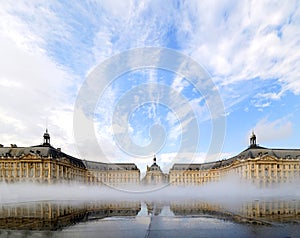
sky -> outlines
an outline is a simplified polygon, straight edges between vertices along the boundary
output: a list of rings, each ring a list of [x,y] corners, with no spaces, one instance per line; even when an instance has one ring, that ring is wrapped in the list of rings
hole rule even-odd
[[[61,148],[65,152],[82,159],[109,162],[125,162],[136,163],[143,172],[152,162],[153,154],[157,156],[157,162],[166,173],[174,162],[188,163],[193,162],[197,163],[228,158],[237,154],[248,147],[250,134],[254,131],[259,145],[274,148],[300,148],[300,68],[300,1],[129,1],[17,1],[0,1],[0,143],[6,146],[13,144],[28,146],[41,144],[44,131],[48,127],[52,146]]]

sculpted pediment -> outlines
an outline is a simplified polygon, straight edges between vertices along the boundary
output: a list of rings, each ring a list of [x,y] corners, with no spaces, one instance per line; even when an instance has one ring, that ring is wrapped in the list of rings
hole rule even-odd
[[[261,157],[256,158],[253,160],[258,161],[272,161],[276,162],[279,160],[275,157],[270,155],[264,155]]]
[[[37,155],[36,155],[26,154],[28,155],[24,155],[19,158],[21,159],[34,159],[38,158]]]

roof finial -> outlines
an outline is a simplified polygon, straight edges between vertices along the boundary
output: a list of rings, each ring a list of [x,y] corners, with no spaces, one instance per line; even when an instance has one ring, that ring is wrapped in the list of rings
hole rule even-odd
[[[250,147],[256,147],[257,146],[256,143],[256,135],[255,135],[253,130],[252,129],[252,134],[250,138]]]
[[[50,133],[49,135],[48,130],[46,127],[46,131],[43,136],[44,140],[43,145],[46,146],[50,146]]]
[[[156,163],[156,155],[154,153],[154,156],[153,161],[155,165]]]

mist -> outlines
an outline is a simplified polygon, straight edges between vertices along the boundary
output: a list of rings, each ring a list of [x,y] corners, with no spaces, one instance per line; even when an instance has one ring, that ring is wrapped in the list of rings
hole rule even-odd
[[[224,203],[234,203],[257,200],[292,199],[300,199],[300,181],[294,181],[293,183],[277,184],[271,187],[265,188],[260,188],[248,181],[241,180],[236,177],[229,177],[223,181],[194,186],[176,186],[168,184],[164,184],[155,186],[146,186],[140,185],[116,187],[102,186],[96,186],[80,184],[50,184],[20,183],[8,184],[4,183],[0,184],[0,203],[13,203],[39,201],[120,201],[141,201],[164,202],[171,202],[193,200],[197,200]]]

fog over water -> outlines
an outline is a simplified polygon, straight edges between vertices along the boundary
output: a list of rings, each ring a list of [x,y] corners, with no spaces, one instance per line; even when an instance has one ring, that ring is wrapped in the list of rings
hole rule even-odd
[[[170,185],[144,186],[141,185],[116,187],[102,186],[95,186],[79,184],[55,184],[51,185],[28,183],[0,184],[0,203],[6,203],[51,200],[97,200],[122,201],[126,200],[135,201],[166,201],[199,200],[215,202],[234,203],[260,199],[300,199],[300,182],[296,181],[292,183],[280,184],[267,188],[260,188],[249,182],[241,180],[235,177],[231,177],[219,182],[196,186],[189,186],[183,187]]]
[[[196,186],[176,186],[172,185],[148,186],[141,185],[116,187],[102,186],[95,186],[80,184],[55,184],[51,185],[28,183],[0,184],[0,237],[139,237],[229,237],[268,237],[272,238],[293,237],[300,237],[299,203],[300,199],[300,180],[292,183],[278,184],[272,187],[260,188],[248,181],[242,180],[236,177],[231,177],[219,182]]]

